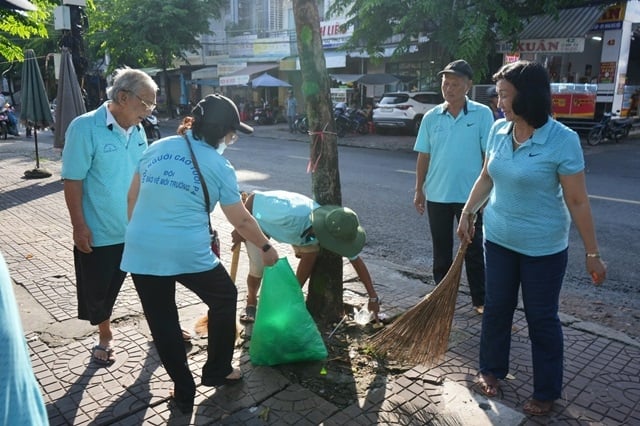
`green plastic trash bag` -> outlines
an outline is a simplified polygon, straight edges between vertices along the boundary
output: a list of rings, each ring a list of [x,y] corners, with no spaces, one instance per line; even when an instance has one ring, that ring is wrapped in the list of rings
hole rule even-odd
[[[282,257],[274,266],[265,268],[255,321],[251,338],[249,352],[252,365],[273,365],[326,359],[328,353],[316,324],[306,308],[304,297],[298,281],[287,259]]]

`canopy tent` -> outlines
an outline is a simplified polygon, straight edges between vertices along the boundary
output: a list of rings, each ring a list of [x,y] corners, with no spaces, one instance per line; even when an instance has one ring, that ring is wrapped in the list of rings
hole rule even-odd
[[[37,133],[38,127],[45,128],[53,124],[53,118],[51,114],[50,106],[38,63],[34,51],[28,48],[25,52],[25,59],[22,70],[21,81],[22,85],[21,94],[21,106],[20,119],[27,126],[33,126],[33,131],[35,146],[36,168],[34,169],[25,171],[25,177],[30,178],[42,178],[51,176],[50,172],[40,169],[38,148]]]
[[[253,88],[262,87],[293,87],[289,83],[272,76],[268,73],[264,73],[257,77],[250,82]]]
[[[278,63],[262,63],[258,64],[253,64],[227,75],[222,76],[219,78],[219,82],[220,86],[246,85],[251,80],[251,76],[258,73],[267,71],[278,67]]]
[[[252,88],[256,89],[260,87],[265,88],[264,100],[268,101],[267,89],[275,87],[293,87],[289,83],[272,76],[264,72],[263,74],[250,81]]]

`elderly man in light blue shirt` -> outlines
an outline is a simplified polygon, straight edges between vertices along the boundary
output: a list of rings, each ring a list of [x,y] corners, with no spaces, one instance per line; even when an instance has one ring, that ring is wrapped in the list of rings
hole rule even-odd
[[[65,145],[62,155],[62,177],[64,181],[64,193],[73,229],[74,253],[78,302],[78,317],[98,326],[99,340],[92,350],[93,361],[106,366],[115,361],[110,323],[110,319],[115,301],[126,275],[120,268],[127,220],[127,192],[137,165],[147,145],[145,133],[140,123],[155,108],[157,85],[147,74],[141,71],[125,68],[117,71],[113,84],[108,91],[109,100],[95,110],[79,116],[70,123],[65,136]]]

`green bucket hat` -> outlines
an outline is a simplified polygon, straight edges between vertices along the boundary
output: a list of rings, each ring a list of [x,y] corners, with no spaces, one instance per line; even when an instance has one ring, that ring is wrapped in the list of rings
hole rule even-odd
[[[312,226],[316,237],[321,247],[345,257],[351,258],[357,255],[362,249],[365,243],[366,237],[364,229],[360,226],[358,218],[355,212],[348,208],[334,205],[326,205],[315,209],[312,213]]]

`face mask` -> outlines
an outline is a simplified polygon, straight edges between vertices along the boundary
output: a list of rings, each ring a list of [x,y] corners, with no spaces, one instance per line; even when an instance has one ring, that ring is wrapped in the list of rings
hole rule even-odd
[[[221,141],[216,149],[217,153],[218,152],[221,156],[227,147],[227,144],[223,141]]]

